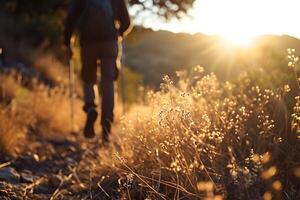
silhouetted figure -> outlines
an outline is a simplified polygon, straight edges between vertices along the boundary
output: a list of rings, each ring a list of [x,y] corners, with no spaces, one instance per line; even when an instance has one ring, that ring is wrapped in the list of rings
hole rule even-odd
[[[72,50],[70,46],[70,39],[73,32],[77,28],[79,32],[80,43],[81,47],[82,73],[82,77],[84,84],[84,102],[85,100],[84,110],[87,114],[86,124],[84,130],[84,134],[87,138],[91,138],[95,136],[94,125],[98,115],[96,110],[94,85],[97,81],[97,68],[100,63],[101,80],[99,84],[99,91],[102,97],[102,107],[101,119],[103,143],[109,142],[109,135],[111,131],[111,125],[114,119],[113,111],[114,107],[114,82],[118,76],[117,62],[118,50],[118,37],[123,37],[130,26],[130,19],[126,5],[124,0],[74,0],[71,4],[65,26],[65,45],[67,46],[68,56],[72,58]]]

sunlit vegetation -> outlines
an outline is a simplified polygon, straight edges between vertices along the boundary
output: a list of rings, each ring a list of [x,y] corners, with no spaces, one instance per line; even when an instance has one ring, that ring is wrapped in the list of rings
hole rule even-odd
[[[165,77],[159,92],[148,92],[146,101],[134,107],[123,119],[121,133],[117,136],[120,140],[121,151],[115,152],[116,161],[108,166],[112,173],[118,173],[120,177],[119,182],[120,195],[127,199],[131,198],[158,199],[259,199],[286,198],[295,199],[299,198],[298,176],[299,166],[299,108],[299,96],[290,122],[286,117],[284,97],[288,91],[264,89],[251,84],[248,76],[240,77],[238,84],[227,83],[221,83],[214,74],[204,75],[202,67],[196,67],[193,73],[177,72],[179,79],[178,83],[174,83],[169,77]],[[105,157],[100,155],[100,163],[105,166]],[[294,55],[292,63],[296,66],[298,60]]]
[[[59,132],[63,134],[68,134],[71,130],[70,117],[70,105],[68,88],[64,83],[68,82],[66,78],[66,74],[62,73],[63,68],[51,59],[49,60],[47,56],[43,57],[40,54],[40,59],[35,59],[38,61],[37,68],[42,75],[39,76],[29,77],[24,70],[23,74],[16,68],[6,68],[6,71],[1,71],[0,76],[0,103],[1,107],[0,118],[0,149],[2,153],[15,154],[20,152],[23,145],[26,145],[26,137],[28,132],[41,133],[47,136]],[[84,122],[83,112],[81,111],[82,103],[79,99],[75,99],[75,103],[76,115],[75,119],[76,123],[76,131],[78,131],[82,126]],[[42,77],[47,77],[44,83]]]
[[[203,67],[198,66],[191,71],[176,71],[176,79],[165,76],[159,90],[155,91],[144,89],[141,94],[145,93],[122,118],[118,117],[111,146],[100,150],[98,157],[90,167],[97,172],[93,176],[93,180],[97,180],[95,187],[100,187],[106,192],[105,196],[127,199],[227,199],[259,199],[286,198],[295,199],[299,198],[299,141],[299,94],[299,88],[294,85],[283,85],[275,89],[262,88],[254,83],[249,75],[243,74],[238,77],[235,82],[221,81],[214,73],[206,73]],[[46,136],[55,135],[66,136],[70,131],[69,95],[67,86],[66,74],[56,68],[61,66],[48,61],[46,56],[34,65],[42,78],[46,77],[46,83],[39,77],[28,77],[15,70],[3,71],[0,76],[1,83],[0,142],[1,152],[16,155],[20,154],[29,132]],[[297,51],[289,48],[285,67],[290,70],[291,76],[298,83],[298,62]],[[84,118],[81,108],[80,95],[76,100],[76,132],[81,130]],[[285,100],[290,101],[292,95],[294,99],[291,109]],[[114,187],[110,188],[108,183],[114,182]],[[52,66],[52,70],[46,70],[47,66]],[[133,86],[137,79],[133,77]]]

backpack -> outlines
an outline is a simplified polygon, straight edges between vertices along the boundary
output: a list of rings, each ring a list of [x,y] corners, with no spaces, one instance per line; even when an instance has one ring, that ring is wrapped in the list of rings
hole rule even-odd
[[[111,0],[86,0],[84,10],[82,15],[79,21],[79,32],[81,36],[82,40],[94,42],[95,41],[101,41],[111,39],[117,36],[117,30],[115,26],[115,22],[114,11],[113,6]]]

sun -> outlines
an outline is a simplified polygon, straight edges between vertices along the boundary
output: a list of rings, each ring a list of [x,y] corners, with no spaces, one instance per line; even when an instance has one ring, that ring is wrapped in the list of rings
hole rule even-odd
[[[246,47],[250,47],[253,43],[254,41],[255,35],[245,34],[220,34],[221,38],[223,39],[226,44],[230,45],[234,45]]]
[[[288,34],[297,38],[300,38],[299,26],[295,25],[300,17],[299,6],[300,8],[300,0],[195,0],[193,7],[188,12],[188,16],[184,16],[180,19],[163,20],[153,17],[148,17],[148,15],[141,15],[135,19],[136,23],[158,30],[162,29],[177,33],[180,32],[184,32],[192,34],[199,33],[216,36],[216,35],[221,36],[230,44],[236,44],[244,46],[251,45],[253,36],[267,35],[271,34],[276,35]],[[132,15],[135,16],[136,12],[132,11]],[[143,22],[142,18],[146,20]]]

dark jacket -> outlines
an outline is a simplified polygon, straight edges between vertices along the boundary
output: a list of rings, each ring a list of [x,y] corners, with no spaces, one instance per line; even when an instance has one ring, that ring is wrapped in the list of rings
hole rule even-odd
[[[84,10],[86,0],[73,0],[69,10],[68,15],[65,22],[65,45],[68,46],[70,45],[70,40],[75,28],[76,28],[77,22],[79,18],[82,14]],[[130,25],[130,19],[128,11],[125,3],[124,0],[111,0],[114,13],[115,20],[117,20],[119,24],[118,33],[120,36],[124,36],[125,32],[129,29]]]

